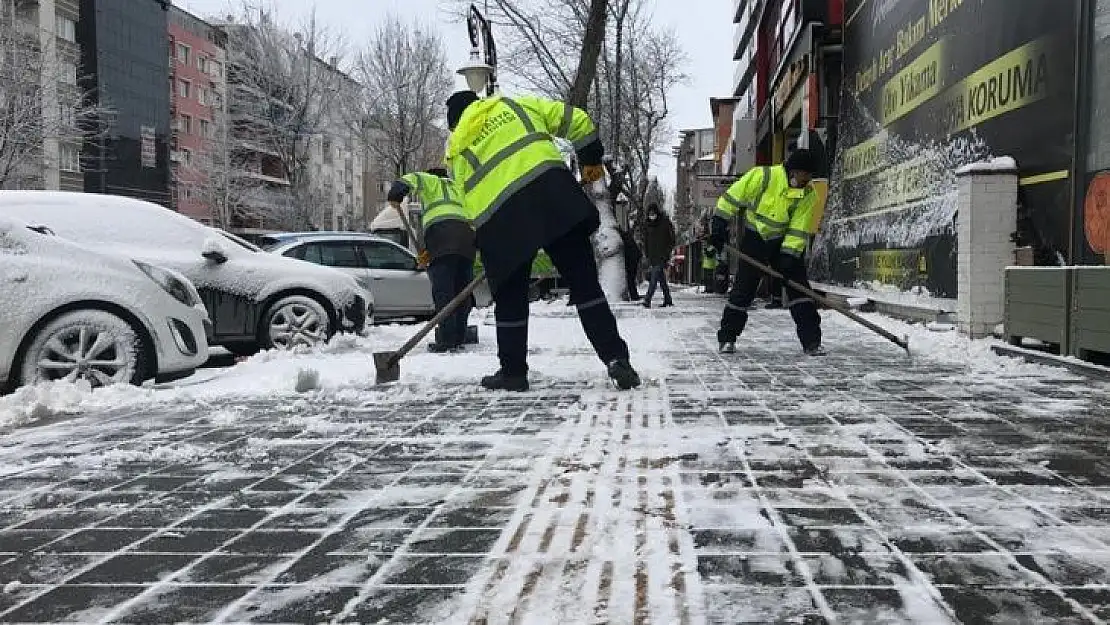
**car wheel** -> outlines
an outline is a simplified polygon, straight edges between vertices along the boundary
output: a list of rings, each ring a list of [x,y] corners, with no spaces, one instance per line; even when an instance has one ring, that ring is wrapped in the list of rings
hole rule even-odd
[[[312,347],[326,342],[331,335],[330,328],[330,318],[324,306],[310,297],[299,295],[293,295],[282,298],[273,304],[264,318],[263,337],[265,346],[285,350],[300,346]]]
[[[21,370],[22,384],[31,384],[62,380],[72,382],[85,379],[95,388],[121,383],[140,384],[146,379],[150,363],[146,362],[149,346],[128,322],[114,314],[98,310],[82,310],[63,314],[45,325],[32,339],[24,355]]]
[[[233,355],[237,357],[247,357],[255,355],[260,351],[260,345],[257,343],[233,343],[220,345]]]

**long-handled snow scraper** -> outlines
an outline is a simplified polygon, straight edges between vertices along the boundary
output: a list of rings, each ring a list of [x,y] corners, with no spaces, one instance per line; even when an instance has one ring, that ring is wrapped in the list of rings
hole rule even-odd
[[[398,381],[400,375],[399,363],[421,340],[431,332],[447,317],[456,311],[464,302],[468,301],[474,291],[485,278],[484,272],[478,272],[472,281],[412,337],[396,351],[374,353],[373,357],[376,370],[376,385]]]
[[[735,255],[746,263],[772,277],[783,281],[787,286],[804,294],[817,302],[842,314],[902,348],[909,354],[908,336],[901,338],[862,317],[845,307],[840,305],[808,288],[790,280],[785,279],[781,274],[770,267],[756,260],[733,246],[724,246],[728,252]]]

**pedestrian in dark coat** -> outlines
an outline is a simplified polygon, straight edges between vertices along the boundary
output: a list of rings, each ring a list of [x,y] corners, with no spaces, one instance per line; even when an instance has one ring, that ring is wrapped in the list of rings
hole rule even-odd
[[[627,289],[626,295],[628,301],[639,301],[641,297],[638,292],[638,274],[642,256],[642,252],[634,237],[629,229],[621,229],[620,232],[625,262]]]
[[[645,240],[645,252],[650,268],[649,286],[643,302],[644,308],[650,308],[652,299],[657,286],[661,287],[664,296],[663,307],[674,306],[666,274],[666,268],[672,256],[676,241],[674,226],[669,217],[662,212],[657,204],[650,204],[647,210],[647,222]]]

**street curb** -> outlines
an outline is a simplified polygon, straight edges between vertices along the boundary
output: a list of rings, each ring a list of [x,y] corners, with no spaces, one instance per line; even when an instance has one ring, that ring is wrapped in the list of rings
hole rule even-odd
[[[1101,380],[1110,380],[1110,367],[1102,366],[1029,349],[1005,345],[995,345],[990,348],[997,355],[1021,359],[1031,363],[1064,368],[1073,373]]]

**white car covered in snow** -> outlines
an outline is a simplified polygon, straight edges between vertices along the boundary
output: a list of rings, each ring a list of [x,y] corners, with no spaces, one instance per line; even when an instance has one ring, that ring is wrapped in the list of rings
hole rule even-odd
[[[118,383],[141,383],[149,378],[170,379],[189,375],[209,358],[206,337],[207,314],[195,287],[181,273],[117,255],[97,252],[54,235],[48,230],[0,216],[0,393],[19,386],[57,380],[85,380],[95,387]]]
[[[373,311],[373,296],[351,277],[337,270],[272,254],[227,233],[202,224],[160,206],[140,200],[110,195],[33,191],[0,191],[0,215],[47,227],[60,236],[94,248],[117,253],[179,271],[195,284],[212,320],[214,331],[211,341],[240,356],[264,349],[316,345],[340,331],[361,332]]]

